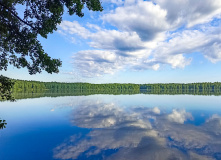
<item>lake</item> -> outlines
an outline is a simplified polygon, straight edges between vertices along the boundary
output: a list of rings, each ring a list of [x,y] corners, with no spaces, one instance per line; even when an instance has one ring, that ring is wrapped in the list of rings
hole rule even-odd
[[[221,96],[181,95],[156,95],[136,94],[134,95],[100,95],[78,96],[49,97],[20,99],[15,102],[0,102],[0,119],[6,120],[6,128],[0,129],[0,160],[49,160],[60,159],[69,160],[73,159],[82,160],[107,160],[148,160],[177,159],[182,160],[190,159],[198,160],[221,159]]]

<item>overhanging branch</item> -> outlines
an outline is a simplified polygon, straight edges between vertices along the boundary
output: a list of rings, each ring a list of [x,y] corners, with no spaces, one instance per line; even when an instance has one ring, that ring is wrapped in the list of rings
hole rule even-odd
[[[11,8],[9,8],[0,2],[0,5],[7,9],[10,13],[20,21],[25,24],[32,28],[32,29],[37,30],[37,29],[30,24],[26,22],[23,20],[12,11],[9,9]]]

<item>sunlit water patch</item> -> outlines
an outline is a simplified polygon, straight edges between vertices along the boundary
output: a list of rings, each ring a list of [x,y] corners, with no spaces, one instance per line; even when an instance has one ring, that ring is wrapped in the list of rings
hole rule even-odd
[[[122,159],[129,160],[140,159],[138,160],[171,159],[221,159],[221,109],[220,111],[221,98],[217,96],[165,95],[139,95],[100,95],[59,97],[55,98],[46,97],[42,98],[17,100],[17,102],[0,102],[0,118],[6,120],[6,128],[0,129],[0,160],[10,160],[19,159],[23,160],[56,159],[91,159],[95,160],[108,159],[120,160]]]

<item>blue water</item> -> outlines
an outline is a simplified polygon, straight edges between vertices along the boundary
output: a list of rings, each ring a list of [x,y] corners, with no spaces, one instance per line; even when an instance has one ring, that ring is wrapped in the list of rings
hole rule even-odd
[[[169,95],[101,95],[60,97],[54,98],[49,97],[30,99],[17,100],[16,102],[0,102],[0,119],[5,119],[7,123],[6,128],[0,130],[0,160],[31,160],[78,159],[82,160],[87,159],[93,160],[112,159],[117,160],[126,159],[124,160],[163,159],[221,159],[221,96]]]

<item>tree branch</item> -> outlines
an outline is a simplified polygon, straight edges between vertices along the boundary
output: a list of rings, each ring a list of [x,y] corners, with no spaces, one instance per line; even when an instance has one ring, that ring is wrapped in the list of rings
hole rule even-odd
[[[37,29],[28,23],[23,20],[12,11],[9,9],[11,8],[9,8],[0,2],[0,5],[7,9],[12,15],[22,22],[30,27],[35,30],[37,30]]]

